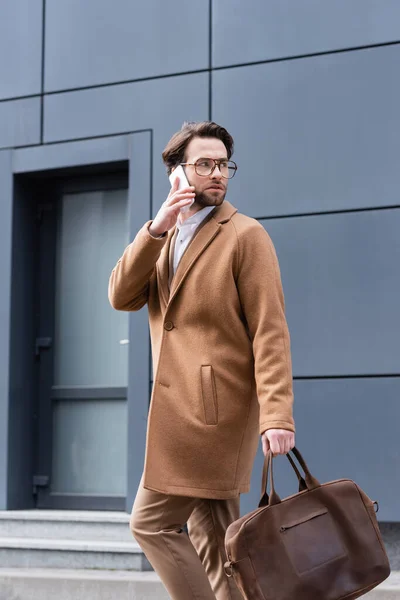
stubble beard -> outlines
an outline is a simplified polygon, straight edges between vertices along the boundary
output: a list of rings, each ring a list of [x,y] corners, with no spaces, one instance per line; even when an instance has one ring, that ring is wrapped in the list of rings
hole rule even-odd
[[[215,206],[220,206],[225,199],[226,193],[222,195],[212,194],[205,192],[196,194],[195,199],[195,204],[201,209],[206,207]]]

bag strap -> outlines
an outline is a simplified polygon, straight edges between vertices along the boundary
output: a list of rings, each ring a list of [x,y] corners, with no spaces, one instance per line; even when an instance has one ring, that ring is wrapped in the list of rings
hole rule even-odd
[[[268,451],[264,461],[262,478],[261,499],[258,507],[276,504],[282,502],[275,490],[273,472],[273,455],[271,451]],[[312,476],[302,456],[296,447],[293,447],[292,452],[298,461],[304,472],[306,478],[302,477],[293,460],[289,453],[286,455],[292,467],[296,474],[299,484],[299,492],[303,491],[307,489],[310,490],[320,486],[319,480]],[[266,490],[267,485],[268,472],[270,473],[270,484],[271,492],[269,497]]]

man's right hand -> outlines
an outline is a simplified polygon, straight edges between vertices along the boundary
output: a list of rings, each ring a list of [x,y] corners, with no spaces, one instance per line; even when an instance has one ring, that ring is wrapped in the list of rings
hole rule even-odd
[[[158,237],[171,229],[175,226],[180,212],[180,209],[192,203],[194,196],[195,198],[194,186],[190,186],[181,190],[178,190],[179,184],[179,178],[177,177],[172,186],[169,194],[166,200],[163,204],[149,228],[149,233],[154,237]]]

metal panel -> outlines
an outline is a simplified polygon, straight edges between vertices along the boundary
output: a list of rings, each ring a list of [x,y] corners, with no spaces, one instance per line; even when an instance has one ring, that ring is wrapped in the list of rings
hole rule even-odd
[[[400,253],[400,209],[390,209],[262,221],[275,244],[280,262],[286,300],[287,315],[291,333],[294,376],[400,374],[400,311],[400,286],[399,275]]]
[[[0,102],[0,148],[30,145],[40,143],[40,98],[31,98],[4,102]]]
[[[1,192],[0,208],[1,212],[0,227],[0,278],[2,282],[2,292],[0,296],[0,417],[0,510],[5,510],[7,506],[8,481],[8,455],[9,387],[10,343],[10,326],[11,276],[12,215],[13,189],[11,162],[11,151],[0,151],[0,170]]]
[[[400,6],[397,0],[336,0],[332,2],[321,2],[317,0],[282,0],[278,2],[261,0],[254,0],[250,3],[246,3],[241,0],[213,0],[213,66],[230,65],[346,48],[394,41],[398,41],[400,37],[399,25],[400,15]]]
[[[0,55],[2,59],[0,63],[0,98],[14,98],[20,96],[39,94],[41,90],[42,48],[42,28],[43,0],[2,0],[0,7]]]
[[[25,173],[38,171],[71,167],[76,166],[83,167],[89,165],[122,161],[128,159],[128,136],[117,136],[102,139],[88,140],[77,142],[68,142],[64,144],[38,146],[33,148],[16,149],[13,154],[13,169],[14,173]]]
[[[162,0],[149,0],[139,3],[128,0],[121,0],[111,3],[107,0],[60,0],[46,3],[46,32],[45,91],[51,91],[138,79],[209,68],[209,2],[194,6],[184,0],[169,2]]]
[[[400,418],[400,378],[317,380],[294,381],[295,400],[296,444],[306,461],[312,473],[321,483],[341,478],[352,478],[374,500],[378,500],[380,507],[378,518],[382,521],[400,521],[400,509],[398,501],[400,491],[400,471],[398,467],[400,458],[397,441]],[[274,473],[278,493],[283,497],[296,492],[296,478],[285,457],[278,457],[274,462]],[[241,507],[242,515],[254,509],[259,501],[262,461],[261,449],[256,460],[252,478],[251,493],[242,496]]]
[[[156,128],[164,122],[171,122],[170,127],[179,127],[184,119],[193,120],[203,116],[204,108],[208,106],[208,74],[195,74],[107,87],[50,95],[45,97],[45,123],[44,134],[45,142],[84,138],[105,135],[126,133],[142,129]]]
[[[146,429],[149,401],[150,357],[150,344],[147,307],[143,307],[142,311],[130,313],[130,331],[129,335],[130,343],[129,366],[128,401],[128,480],[126,506],[126,511],[130,513],[135,498],[143,469],[146,439]],[[130,139],[129,206],[131,239],[133,239],[138,231],[146,221],[150,219],[152,192],[151,182],[152,172],[152,139],[149,133],[133,134]]]
[[[235,138],[239,170],[232,184],[231,200],[245,212],[257,217],[378,206],[398,205],[398,191],[400,184],[398,157],[400,153],[400,122],[397,109],[400,104],[400,85],[398,74],[400,59],[400,45],[359,51],[218,71],[213,74],[213,119],[227,127]]]

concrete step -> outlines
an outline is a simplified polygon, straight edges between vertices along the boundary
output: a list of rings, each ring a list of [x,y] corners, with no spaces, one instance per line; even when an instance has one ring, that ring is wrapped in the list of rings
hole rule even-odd
[[[4,569],[0,568],[0,600],[62,600],[128,600],[168,600],[169,597],[157,576],[154,572],[144,573],[135,573],[123,571],[108,571],[33,569]]]
[[[134,541],[130,542],[71,540],[39,539],[10,537],[12,538],[0,538],[0,565],[4,568],[38,568],[42,567],[60,569],[95,569],[118,570],[145,571],[152,569],[139,546]]]
[[[71,511],[26,510],[28,511],[0,511],[0,537],[41,538],[80,540],[104,540],[129,542],[133,540],[129,527],[129,515],[123,512]]]
[[[144,573],[135,573],[123,571],[58,570],[46,569],[2,569],[0,571],[0,600],[7,600],[64,600],[111,600],[115,598],[119,600],[168,600],[169,598],[158,577],[154,572]],[[389,579],[372,591],[364,596],[368,600],[400,600],[400,572],[394,572]]]

